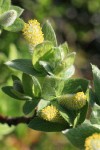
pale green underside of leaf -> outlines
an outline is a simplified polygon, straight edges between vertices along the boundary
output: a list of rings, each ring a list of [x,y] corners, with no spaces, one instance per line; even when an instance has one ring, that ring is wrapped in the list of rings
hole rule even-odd
[[[17,18],[14,23],[10,26],[6,27],[4,27],[5,30],[13,32],[18,32],[22,30],[24,26],[24,21],[22,19],[18,18]]]
[[[78,127],[76,128],[71,129],[67,131],[63,132],[64,134],[69,140],[72,144],[81,149],[85,148],[84,147],[85,141],[85,139],[95,133],[100,133],[100,128],[98,128],[95,126],[94,126],[88,122],[84,123]]]
[[[22,8],[17,6],[11,5],[10,7],[11,11],[12,9],[16,11],[17,13],[17,17],[21,17],[19,16],[23,13],[24,9],[22,9]]]
[[[57,42],[55,32],[51,25],[49,21],[46,21],[43,26],[42,30],[44,35],[44,39],[48,41],[51,41],[55,47],[56,45],[57,47]]]
[[[5,63],[6,65],[17,70],[19,70],[27,74],[29,74],[35,76],[35,75],[38,76],[42,76],[42,74],[38,73],[33,67],[32,63],[30,59],[17,59],[15,60],[9,61]]]
[[[95,104],[93,108],[92,107],[92,111],[91,115],[90,120],[92,124],[96,124],[100,125],[100,106]]]

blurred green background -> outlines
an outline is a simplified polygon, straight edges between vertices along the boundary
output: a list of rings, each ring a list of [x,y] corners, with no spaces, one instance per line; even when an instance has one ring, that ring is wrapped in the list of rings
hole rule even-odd
[[[67,41],[71,51],[76,51],[77,53],[75,64],[76,70],[74,77],[84,77],[92,81],[92,76],[91,71],[90,62],[100,67],[100,0],[12,0],[12,4],[19,6],[25,9],[24,13],[23,13],[22,17],[26,22],[30,19],[36,19],[42,24],[45,20],[49,19],[52,24],[57,36],[58,42],[59,44]],[[26,125],[21,124],[16,127],[8,128],[8,125],[0,125],[0,150],[57,150],[76,150],[61,133],[46,133],[35,131],[28,129]],[[5,85],[11,85],[11,75],[16,74],[21,78],[21,73],[11,69],[7,68],[4,64],[7,60],[11,60],[17,58],[29,58],[31,57],[29,53],[28,46],[23,37],[21,33],[14,33],[3,31],[0,36],[0,88]],[[0,115],[9,116],[20,116],[24,115],[22,111],[23,102],[18,101],[11,98],[2,93],[0,89]]]

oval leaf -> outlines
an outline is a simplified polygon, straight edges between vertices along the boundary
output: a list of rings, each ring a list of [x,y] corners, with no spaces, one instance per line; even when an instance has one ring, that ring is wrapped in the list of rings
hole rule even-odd
[[[43,26],[42,30],[44,34],[44,39],[48,41],[51,41],[55,47],[56,45],[57,47],[57,42],[55,33],[49,21],[46,21]]]
[[[29,114],[30,113],[34,110],[38,103],[37,99],[36,101],[26,101],[23,107],[23,111],[25,115]]]
[[[17,18],[14,23],[10,26],[4,28],[5,30],[13,32],[18,32],[22,30],[24,26],[24,21],[22,19],[18,18]]]
[[[43,76],[43,74],[38,73],[33,67],[32,63],[30,59],[17,59],[15,60],[9,61],[5,63],[6,65],[13,68],[21,71],[27,74],[33,75],[36,76],[34,75],[39,76]]]
[[[88,87],[89,81],[85,79],[68,79],[70,80],[66,80],[65,83],[64,88],[62,93],[65,94],[69,93],[70,94],[78,92],[81,90],[82,91],[85,93]]]
[[[44,120],[38,117],[37,117],[32,120],[30,122],[28,126],[33,129],[35,130],[47,132],[58,132],[66,129],[70,127],[66,124],[65,126],[65,124],[55,123],[47,121]]]
[[[40,66],[39,66],[39,62],[41,59],[46,53],[52,49],[52,46],[53,46],[51,42],[46,41],[42,43],[37,45],[37,46],[34,48],[33,58],[32,58],[32,62],[35,68],[34,68],[39,70]],[[39,67],[39,68],[38,68]]]
[[[33,81],[31,76],[27,74],[23,73],[22,78],[23,89],[26,95],[28,95],[32,97],[33,97],[32,87],[33,85]]]
[[[100,133],[100,128],[98,128],[94,126],[88,122],[84,123],[78,127],[76,128],[71,129],[67,131],[63,132],[64,134],[69,140],[72,144],[81,149],[85,148],[84,147],[85,141],[86,138],[90,136],[94,133]]]

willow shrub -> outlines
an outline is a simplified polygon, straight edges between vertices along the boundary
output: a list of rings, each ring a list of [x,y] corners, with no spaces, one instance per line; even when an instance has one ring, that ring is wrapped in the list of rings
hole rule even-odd
[[[58,45],[55,32],[51,25],[49,21],[45,22],[41,28],[39,21],[35,20],[30,20],[26,23],[21,19],[19,18],[23,11],[21,7],[11,5],[10,0],[0,0],[0,25],[1,31],[6,30],[10,32],[15,32],[22,31],[22,33],[29,45],[29,50],[31,53],[30,59],[19,59],[11,60],[5,63],[7,66],[22,72],[22,79],[12,74],[13,85],[3,87],[2,89],[4,93],[13,98],[17,100],[24,101],[23,110],[25,116],[29,114],[32,116],[30,121],[27,127],[37,130],[47,132],[62,132],[71,142],[73,144],[81,149],[94,149],[98,150],[100,147],[100,117],[99,119],[100,111],[100,70],[94,65],[92,65],[93,79],[94,87],[92,88],[89,83],[88,79],[78,78],[71,78],[75,71],[74,62],[76,53],[69,50],[67,42],[60,45]]]

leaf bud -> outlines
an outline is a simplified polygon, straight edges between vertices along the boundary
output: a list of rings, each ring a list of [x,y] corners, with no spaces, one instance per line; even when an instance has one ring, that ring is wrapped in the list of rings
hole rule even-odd
[[[11,26],[13,24],[17,17],[17,12],[14,10],[10,10],[0,15],[0,24],[5,27]]]

